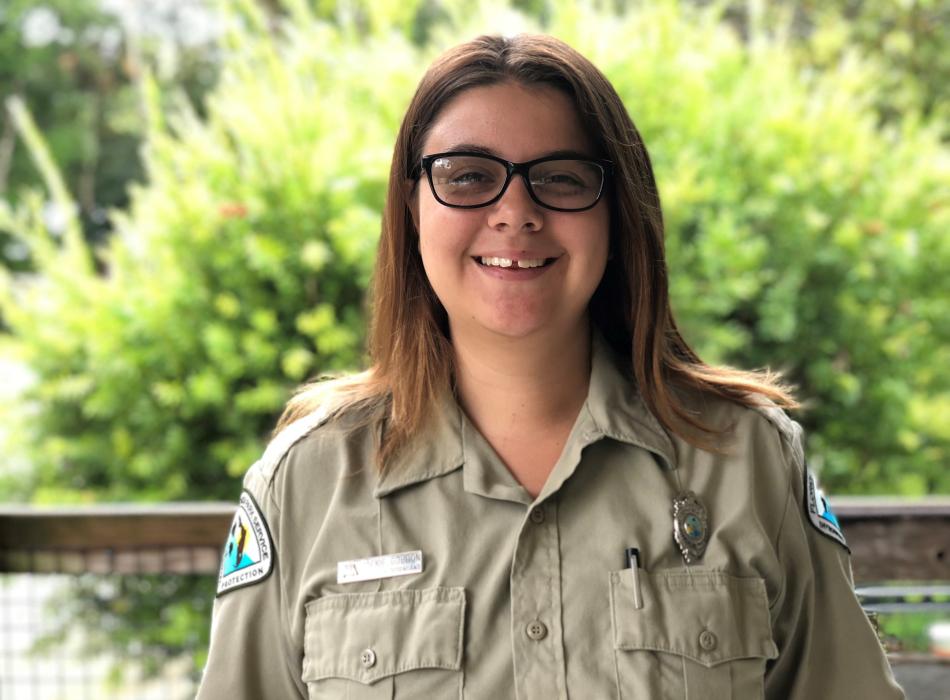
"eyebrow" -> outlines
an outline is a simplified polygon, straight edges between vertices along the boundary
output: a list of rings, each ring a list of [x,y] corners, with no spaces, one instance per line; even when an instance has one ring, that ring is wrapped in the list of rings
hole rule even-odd
[[[507,160],[496,151],[490,148],[476,144],[470,143],[458,143],[450,146],[443,151],[448,152],[467,151],[486,154]],[[548,152],[537,157],[542,158],[552,157],[565,158],[575,158],[589,160],[594,160],[593,156],[579,151],[568,149],[561,149]]]

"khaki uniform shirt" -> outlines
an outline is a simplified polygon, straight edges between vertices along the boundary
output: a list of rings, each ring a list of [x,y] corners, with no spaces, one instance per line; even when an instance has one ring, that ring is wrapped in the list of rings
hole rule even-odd
[[[813,523],[806,510],[808,491],[799,427],[777,409],[752,410],[713,400],[701,407],[703,420],[736,426],[725,455],[715,455],[668,436],[647,410],[600,337],[594,340],[589,394],[563,451],[538,497],[532,499],[454,402],[447,398],[430,430],[407,449],[393,471],[378,480],[374,465],[374,425],[347,430],[347,417],[323,425],[318,414],[300,420],[281,433],[247,475],[238,518],[229,537],[219,595],[214,606],[210,652],[198,699],[283,699],[561,700],[582,698],[794,700],[844,698],[887,700],[902,698],[876,636],[853,592],[848,549]],[[673,500],[688,489],[706,510],[705,553],[689,566],[674,538]],[[639,549],[641,567],[627,568],[627,547]],[[401,553],[379,565],[354,560]]]

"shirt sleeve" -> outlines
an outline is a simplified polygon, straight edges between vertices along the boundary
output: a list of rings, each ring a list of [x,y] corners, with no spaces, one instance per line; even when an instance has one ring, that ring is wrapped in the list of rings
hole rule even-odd
[[[222,591],[219,579],[219,592],[213,608],[209,654],[197,695],[197,700],[259,700],[263,698],[307,698],[307,690],[301,680],[302,654],[292,643],[287,620],[287,608],[281,576],[280,539],[280,512],[270,489],[256,468],[252,467],[245,478],[242,504],[248,494],[263,521],[266,534],[270,539],[272,561],[270,569],[262,580],[243,584],[238,577],[233,580],[234,586]],[[265,556],[256,551],[257,558]],[[222,579],[227,569],[222,568]]]
[[[849,549],[830,534],[819,530],[820,523],[813,523],[807,509],[806,469],[799,449],[790,451],[799,455],[790,459],[790,487],[776,548],[784,579],[782,587],[770,607],[774,638],[780,653],[766,670],[765,697],[769,700],[804,700],[812,698],[860,698],[864,700],[898,700],[905,696],[895,681],[881,644],[854,591]]]

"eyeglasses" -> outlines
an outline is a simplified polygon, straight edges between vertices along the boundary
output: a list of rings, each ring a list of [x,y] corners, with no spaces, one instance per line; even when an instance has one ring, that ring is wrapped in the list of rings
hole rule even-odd
[[[421,169],[425,171],[434,197],[443,205],[456,208],[476,208],[490,205],[502,197],[515,174],[520,174],[533,201],[550,210],[575,212],[590,209],[600,200],[607,177],[613,172],[612,162],[606,160],[565,158],[558,156],[549,156],[522,163],[515,163],[490,155],[474,152],[443,152],[424,156],[421,160]]]

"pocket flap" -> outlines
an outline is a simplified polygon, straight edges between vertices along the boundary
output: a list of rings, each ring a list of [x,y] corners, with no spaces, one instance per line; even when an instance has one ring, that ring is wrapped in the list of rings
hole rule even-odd
[[[643,607],[637,608],[634,603],[634,573],[632,569],[610,572],[611,613],[615,648],[622,650],[654,650],[682,655],[708,667],[734,659],[754,657],[775,658],[779,652],[772,638],[767,596],[764,580],[757,578],[740,578],[718,571],[662,571],[650,573],[642,569],[638,570]]]
[[[306,603],[305,644],[302,681],[309,682],[332,677],[349,679],[368,684],[384,677],[408,670],[424,668],[460,669],[463,644],[465,588],[414,589],[366,593],[334,594]]]

